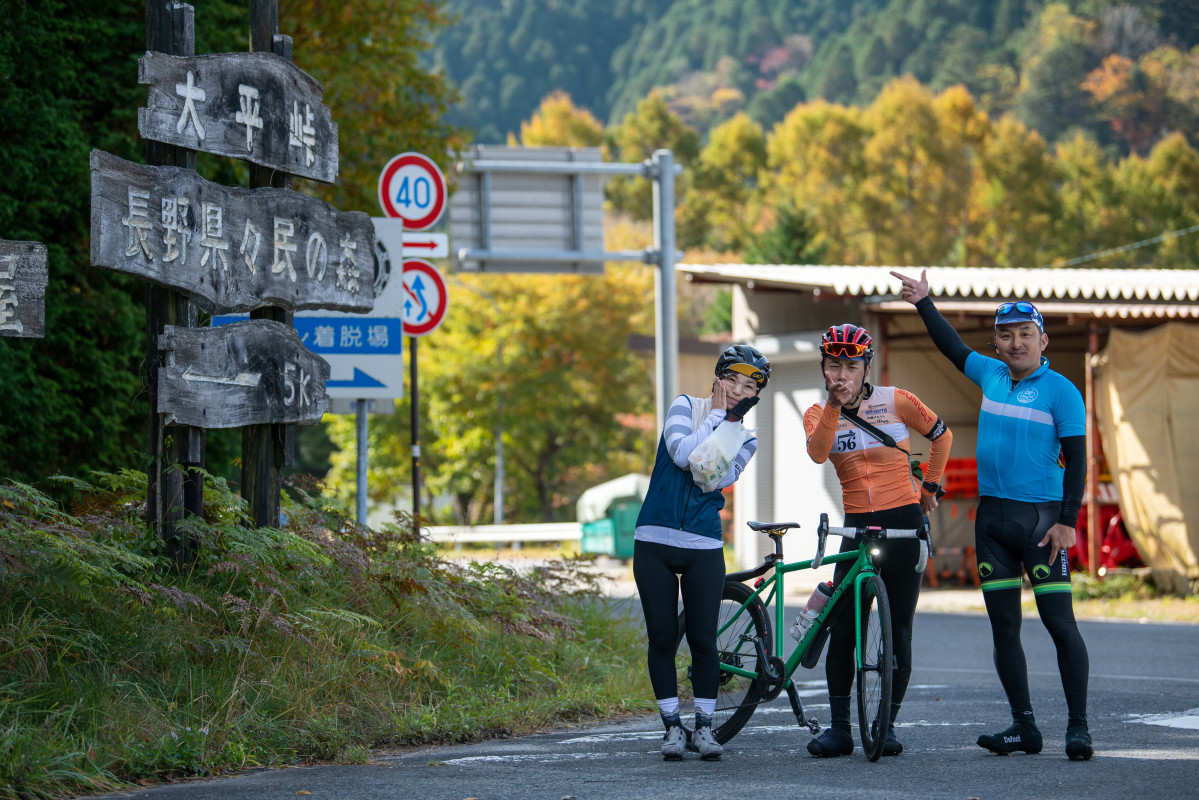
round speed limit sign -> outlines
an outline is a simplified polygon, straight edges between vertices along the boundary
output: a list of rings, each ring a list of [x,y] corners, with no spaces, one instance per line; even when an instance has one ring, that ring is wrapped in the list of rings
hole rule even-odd
[[[380,203],[385,216],[403,219],[405,230],[414,231],[425,230],[436,223],[445,210],[447,195],[445,179],[439,167],[425,155],[414,152],[406,152],[392,158],[381,173],[378,189]]]

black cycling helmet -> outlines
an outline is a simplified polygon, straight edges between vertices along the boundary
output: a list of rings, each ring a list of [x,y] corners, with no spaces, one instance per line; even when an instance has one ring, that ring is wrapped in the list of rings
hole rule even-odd
[[[715,369],[715,374],[719,376],[727,372],[735,372],[749,377],[757,382],[759,390],[763,389],[767,384],[771,369],[768,359],[754,347],[739,344],[730,346],[724,350],[718,359]]]
[[[820,347],[822,355],[822,363],[826,356],[856,361],[865,361],[868,365],[874,354],[873,345],[873,338],[867,330],[850,323],[831,326],[823,335]]]

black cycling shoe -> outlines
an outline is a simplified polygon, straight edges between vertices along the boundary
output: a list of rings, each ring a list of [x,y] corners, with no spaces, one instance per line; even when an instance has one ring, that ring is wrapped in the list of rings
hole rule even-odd
[[[823,758],[836,757],[853,754],[854,746],[852,735],[850,731],[841,728],[831,727],[807,743],[807,750],[813,756]]]
[[[978,745],[1000,755],[1006,755],[1016,752],[1024,752],[1031,755],[1040,753],[1043,745],[1042,735],[1033,723],[1017,722],[1001,733],[980,736],[977,741]]]
[[[1090,760],[1093,755],[1092,739],[1085,723],[1081,725],[1072,724],[1067,727],[1065,748],[1066,754],[1070,760]]]

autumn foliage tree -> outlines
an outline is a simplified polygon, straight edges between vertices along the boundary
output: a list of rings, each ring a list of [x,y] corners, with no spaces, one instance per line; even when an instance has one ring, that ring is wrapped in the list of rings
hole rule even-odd
[[[650,411],[654,387],[647,363],[629,349],[628,340],[652,293],[649,270],[624,267],[605,275],[451,275],[446,320],[419,348],[420,398],[422,427],[422,467],[430,494],[453,498],[453,520],[468,524],[491,519],[497,431],[505,442],[506,520],[546,522],[574,518],[573,502],[584,489],[634,468],[640,430],[623,425],[620,419]],[[408,413],[372,418],[372,489],[374,500],[394,499],[410,477]],[[340,458],[330,476],[330,484],[348,496],[354,483],[352,458]],[[353,424],[341,419],[330,432],[346,453],[353,454]],[[410,398],[397,405],[403,412]]]

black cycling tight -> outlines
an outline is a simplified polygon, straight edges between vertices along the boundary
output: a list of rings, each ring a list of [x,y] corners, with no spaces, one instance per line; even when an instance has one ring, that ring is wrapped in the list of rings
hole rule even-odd
[[[980,498],[975,527],[978,569],[986,607],[992,628],[996,669],[1013,711],[1031,710],[1026,660],[1020,639],[1021,617],[1021,575],[1027,574],[1034,591],[1038,612],[1056,647],[1058,665],[1069,714],[1086,714],[1089,657],[1073,613],[1067,552],[1061,551],[1052,565],[1048,563],[1048,546],[1037,546],[1060,516],[1060,502],[1029,503],[984,496]]]
[[[919,556],[919,541],[915,539],[897,539],[881,543],[880,554],[874,561],[886,588],[891,611],[894,668],[892,686],[893,703],[902,703],[911,674],[913,622],[923,573],[915,571]],[[852,614],[841,613],[829,633],[829,648],[826,660],[826,679],[830,696],[849,696],[856,669],[854,656],[856,625]],[[893,509],[867,513],[850,513],[845,516],[845,527],[875,526],[900,529],[919,528],[924,517],[919,505],[913,504]],[[851,566],[852,562],[838,564],[834,574],[834,585],[838,585]],[[855,550],[858,543],[844,539],[840,552]]]
[[[677,697],[678,688],[675,667],[675,655],[678,638],[678,602],[680,587],[686,612],[686,632],[693,659],[692,683],[695,698],[717,698],[719,664],[716,643],[716,632],[725,574],[724,554],[721,548],[696,550],[637,540],[634,546],[633,571],[645,618],[648,638],[648,670],[655,697],[660,700]]]

